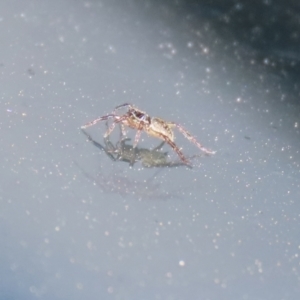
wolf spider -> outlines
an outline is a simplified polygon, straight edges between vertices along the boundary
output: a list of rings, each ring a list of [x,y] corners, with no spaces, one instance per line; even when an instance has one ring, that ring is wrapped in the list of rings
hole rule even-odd
[[[132,128],[137,130],[133,147],[134,148],[136,147],[140,137],[142,131],[145,131],[148,135],[159,138],[169,144],[178,155],[185,164],[189,164],[189,162],[182,152],[177,146],[174,142],[174,133],[172,128],[175,127],[191,142],[195,144],[200,150],[207,154],[212,154],[216,153],[205,148],[185,129],[180,125],[174,122],[166,121],[160,118],[155,117],[151,117],[133,105],[128,103],[123,104],[118,106],[114,109],[112,113],[98,118],[88,123],[81,127],[83,129],[92,126],[101,121],[106,121],[109,119],[113,119],[113,122],[108,129],[104,135],[104,137],[109,136],[114,129],[117,124],[121,124],[122,134],[124,137],[126,134],[125,130],[125,126]],[[117,110],[124,107],[128,108],[127,112],[121,115],[117,114]]]

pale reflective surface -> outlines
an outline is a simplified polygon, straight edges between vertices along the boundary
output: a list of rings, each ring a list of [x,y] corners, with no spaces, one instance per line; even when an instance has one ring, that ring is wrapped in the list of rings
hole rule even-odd
[[[270,299],[294,299],[299,297],[299,145],[299,116],[298,103],[294,102],[299,92],[294,73],[287,73],[282,62],[278,70],[261,61],[249,45],[218,34],[211,24],[224,10],[205,6],[202,21],[189,12],[178,13],[176,6],[157,6],[151,2],[138,5],[131,1],[75,2],[10,1],[0,4],[2,32],[1,67],[1,150],[2,158],[0,199],[1,269],[0,293],[3,299]],[[218,152],[213,157],[202,156],[193,160],[195,168],[144,168],[139,161],[131,169],[126,161],[113,161],[82,134],[80,127],[87,122],[112,111],[115,106],[129,101],[151,115],[180,123],[199,139],[200,143]],[[176,131],[176,143],[188,157],[199,154],[199,150]],[[103,145],[104,124],[98,124],[87,131],[95,141]],[[161,142],[142,133],[139,148],[152,149]],[[283,47],[280,51],[286,59],[292,56],[296,65],[300,58]],[[178,157],[169,146],[164,145],[161,151],[168,151],[171,160]],[[111,139],[117,141],[118,132]],[[128,137],[135,137],[132,130]]]

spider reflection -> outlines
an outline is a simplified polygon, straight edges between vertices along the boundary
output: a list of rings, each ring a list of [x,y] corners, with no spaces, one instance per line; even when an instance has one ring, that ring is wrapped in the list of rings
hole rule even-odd
[[[110,140],[108,136],[104,138],[104,146],[94,140],[92,137],[83,130],[81,131],[87,136],[88,140],[92,142],[95,146],[105,152],[108,156],[108,157],[114,161],[121,161],[129,163],[132,167],[136,162],[140,161],[143,167],[147,168],[160,167],[174,167],[183,166],[191,168],[191,166],[180,160],[173,161],[169,159],[168,152],[161,151],[165,142],[161,142],[158,146],[152,149],[142,148],[136,147],[130,142],[131,138],[121,139],[114,145]]]

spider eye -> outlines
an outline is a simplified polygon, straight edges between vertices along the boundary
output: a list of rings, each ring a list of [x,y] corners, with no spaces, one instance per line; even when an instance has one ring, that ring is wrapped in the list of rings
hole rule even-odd
[[[137,111],[135,113],[134,111],[134,116],[138,119],[144,119],[145,118],[145,114],[141,112]]]

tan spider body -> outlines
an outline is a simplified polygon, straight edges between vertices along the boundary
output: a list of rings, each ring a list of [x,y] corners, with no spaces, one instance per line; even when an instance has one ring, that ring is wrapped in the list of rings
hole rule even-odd
[[[209,150],[205,148],[186,130],[180,125],[174,122],[169,122],[157,117],[151,117],[144,112],[135,107],[129,103],[125,103],[116,107],[114,111],[110,114],[100,117],[92,121],[81,127],[83,129],[91,126],[101,121],[104,121],[109,119],[113,119],[113,123],[109,127],[104,136],[105,137],[109,136],[114,129],[116,124],[120,124],[122,131],[122,135],[125,136],[125,126],[132,128],[137,130],[133,147],[136,147],[140,137],[141,131],[145,132],[149,135],[160,139],[164,141],[169,144],[178,155],[184,163],[188,164],[189,162],[185,157],[182,152],[177,146],[174,142],[174,133],[172,129],[175,127],[191,142],[195,144],[198,148],[207,154],[214,154],[214,152]],[[123,107],[129,107],[126,113],[122,115],[117,114],[117,110]]]

